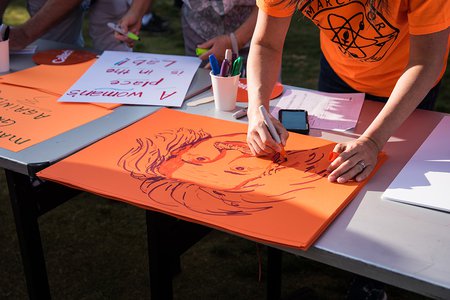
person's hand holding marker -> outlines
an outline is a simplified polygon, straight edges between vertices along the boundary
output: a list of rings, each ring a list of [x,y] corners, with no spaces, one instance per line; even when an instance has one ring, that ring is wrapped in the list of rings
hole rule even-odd
[[[138,35],[140,26],[141,25],[140,20],[136,22],[132,18],[128,18],[125,17],[121,19],[120,24],[116,24],[111,22],[107,23],[107,26],[111,28],[114,32],[115,38],[120,41],[126,43],[130,48],[134,48],[134,42],[140,40]]]
[[[232,49],[229,35],[220,35],[209,40],[197,46],[198,49],[204,49],[208,51],[198,50],[196,52],[198,56],[201,60],[208,60],[210,54],[214,54],[219,61],[223,61],[226,49]]]
[[[259,107],[250,106],[247,113],[248,118],[248,122],[247,143],[253,155],[258,156],[271,155],[283,152],[283,149],[289,136],[288,132],[278,120],[269,114],[268,115],[280,139],[280,143],[277,143],[269,131]]]
[[[116,39],[127,44],[130,48],[134,47],[134,42],[140,40],[139,36],[139,32],[141,28],[141,22],[143,15],[147,12],[150,5],[151,5],[151,1],[145,0],[134,0],[128,2],[132,2],[128,10],[123,16],[117,23],[118,27],[114,26],[114,22],[112,27],[108,24],[115,31],[114,35]]]
[[[209,51],[209,49],[201,48],[196,48],[196,55],[199,56],[200,56]]]

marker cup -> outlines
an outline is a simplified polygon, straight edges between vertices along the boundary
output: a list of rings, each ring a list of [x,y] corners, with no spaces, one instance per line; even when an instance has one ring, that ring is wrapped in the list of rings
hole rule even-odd
[[[223,111],[231,111],[235,109],[236,105],[236,101],[240,74],[233,76],[229,77],[225,77],[214,75],[210,71],[211,80],[212,84],[214,101],[216,110]]]
[[[0,73],[3,73],[11,71],[10,70],[9,49],[9,39],[8,39],[4,41],[0,41]]]

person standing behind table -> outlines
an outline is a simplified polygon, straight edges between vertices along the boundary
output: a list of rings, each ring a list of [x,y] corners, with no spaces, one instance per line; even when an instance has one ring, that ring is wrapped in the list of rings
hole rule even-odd
[[[119,23],[122,28],[138,33],[140,26],[140,21],[151,0],[135,0],[130,4],[130,0],[115,0],[113,1],[101,0],[27,0],[27,8],[31,17],[24,24],[11,28],[10,35],[10,49],[22,49],[39,38],[70,44],[83,47],[84,43],[82,30],[84,13],[89,10],[89,33],[92,39],[94,48],[101,51],[106,50],[131,51],[132,41],[125,37],[120,37],[111,30],[106,24],[109,22]],[[0,3],[3,13],[6,6],[9,1],[3,0]]]
[[[254,155],[270,154],[281,150],[269,134],[258,111],[260,104],[268,107],[270,94],[277,79],[277,74],[271,71],[280,68],[283,46],[292,16],[296,8],[315,23],[319,27],[322,53],[319,80],[319,90],[327,92],[365,92],[367,99],[386,102],[385,106],[359,138],[349,142],[337,144],[334,151],[340,153],[339,157],[330,164],[328,179],[333,182],[344,183],[350,180],[363,181],[372,172],[377,162],[377,155],[394,132],[417,107],[428,109],[433,108],[438,92],[439,84],[446,67],[449,45],[450,1],[446,0],[331,0],[327,1],[315,0],[256,0],[259,8],[258,18],[250,50],[248,65],[248,90],[249,96],[247,144]],[[347,293],[346,299],[387,299],[382,284],[358,275]],[[277,120],[272,119],[284,145],[288,137],[288,132]]]
[[[152,1],[150,0],[90,0],[92,8],[89,11],[89,33],[93,41],[94,47],[95,49],[106,50],[111,50],[132,51],[135,42],[127,37],[118,33],[114,33],[115,41],[111,36],[111,30],[105,25],[109,22],[111,22],[119,24],[123,31],[126,32],[130,31],[138,35],[141,28],[141,21],[143,16],[150,6]],[[122,50],[125,46],[126,48]]]
[[[366,98],[386,102],[382,110],[359,138],[346,143],[338,143],[333,151],[340,153],[338,158],[330,164],[328,179],[333,182],[344,183],[350,180],[363,181],[374,170],[379,152],[390,138],[416,107],[429,109],[433,108],[437,95],[440,81],[446,68],[449,44],[450,0],[356,0],[344,1],[332,0],[324,2],[319,0],[304,1],[300,0],[258,0],[259,14],[251,46],[248,65],[249,121],[247,140],[253,155],[262,155],[280,151],[280,147],[270,136],[258,111],[260,105],[267,105],[270,94],[278,75],[271,70],[280,68],[283,46],[292,16],[296,8],[313,21],[320,29],[322,57],[319,84],[319,90],[330,92],[366,92]],[[284,145],[288,137],[287,131],[278,121],[273,119]]]
[[[226,49],[232,49],[234,53],[238,52],[243,58],[247,57],[249,49],[249,44],[256,23],[257,15],[257,8],[255,4],[255,0],[219,0],[215,1],[199,0],[183,0],[182,13],[182,27],[185,46],[185,55],[196,56],[196,48],[210,49],[206,52],[198,57],[203,61],[202,66],[206,66],[210,54],[214,54],[219,61],[223,60]]]

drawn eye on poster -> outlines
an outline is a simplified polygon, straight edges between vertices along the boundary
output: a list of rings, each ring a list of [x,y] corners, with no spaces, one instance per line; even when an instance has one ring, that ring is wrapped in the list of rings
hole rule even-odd
[[[191,82],[201,62],[197,57],[193,57],[132,52],[105,51],[83,76],[60,97],[59,102],[80,102],[113,103],[144,105],[153,105],[173,107],[180,107],[182,104]]]
[[[275,162],[269,157],[262,158],[252,156],[246,143],[246,124],[224,121],[163,108],[115,134],[109,136],[38,173],[39,177],[75,187],[144,208],[158,211],[181,218],[229,231],[255,239],[306,249],[359,191],[365,182],[341,184],[328,182],[327,177],[328,158],[336,143],[310,136],[292,134],[286,146],[288,161],[280,163]]]

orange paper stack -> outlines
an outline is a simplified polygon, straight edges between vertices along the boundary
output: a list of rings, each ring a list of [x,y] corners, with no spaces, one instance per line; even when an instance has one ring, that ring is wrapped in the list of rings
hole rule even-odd
[[[148,117],[86,148],[38,173],[40,177],[145,208],[162,212],[187,220],[238,234],[259,241],[303,249],[307,249],[320,235],[338,214],[354,197],[366,182],[353,182],[345,184],[330,183],[327,179],[328,157],[335,143],[314,137],[292,134],[286,147],[288,161],[279,165],[268,158],[260,158],[252,156],[246,143],[246,125],[194,115],[166,109],[161,109]]]

